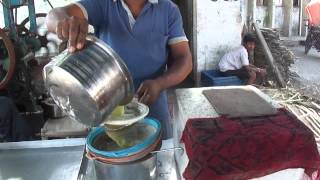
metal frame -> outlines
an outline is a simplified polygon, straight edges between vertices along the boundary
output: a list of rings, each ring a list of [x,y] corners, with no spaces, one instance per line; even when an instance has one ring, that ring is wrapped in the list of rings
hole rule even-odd
[[[3,0],[3,13],[5,24],[5,29],[9,30],[10,37],[16,40],[19,38],[18,35],[18,31],[16,25],[15,18],[14,12],[13,10],[22,6],[28,6],[29,13],[30,27],[29,31],[33,33],[36,33],[37,29],[36,16],[35,11],[34,0]]]

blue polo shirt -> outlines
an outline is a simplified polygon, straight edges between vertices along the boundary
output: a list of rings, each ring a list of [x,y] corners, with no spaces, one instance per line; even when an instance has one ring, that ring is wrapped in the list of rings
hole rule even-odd
[[[164,73],[166,67],[168,51],[168,45],[183,41],[187,41],[183,28],[182,19],[178,8],[174,3],[169,0],[151,0],[147,1],[143,9],[140,13],[138,17],[134,19],[128,7],[123,0],[80,0],[77,4],[82,10],[84,15],[88,18],[88,22],[94,27],[96,36],[112,47],[115,52],[117,52],[126,64],[134,80],[135,87],[138,88],[143,81],[149,79],[153,79]],[[166,97],[165,93],[162,93],[158,99],[150,108],[150,115],[162,121],[168,121],[169,116]]]

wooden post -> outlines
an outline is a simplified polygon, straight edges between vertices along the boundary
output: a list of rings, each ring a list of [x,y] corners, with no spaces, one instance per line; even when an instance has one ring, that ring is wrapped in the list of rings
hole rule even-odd
[[[253,24],[254,27],[259,40],[260,41],[264,52],[267,58],[267,60],[272,69],[276,76],[276,79],[280,87],[282,88],[286,86],[286,84],[279,70],[274,61],[273,55],[272,54],[269,48],[259,27],[254,23]]]
[[[283,3],[284,18],[283,29],[283,35],[287,37],[290,37],[292,33],[291,32],[293,22],[292,24],[293,19],[292,21],[293,7],[293,0],[284,0],[282,1]]]
[[[268,28],[272,28],[274,27],[275,13],[275,0],[268,0],[267,13],[266,25]]]
[[[197,37],[197,30],[198,32],[197,25],[197,0],[193,0],[187,5],[189,5],[188,10],[192,12],[189,18],[192,19],[190,25],[192,28],[192,40],[191,45],[192,49],[193,67],[193,76],[195,81],[195,85],[196,87],[200,87],[201,85],[201,76],[200,72],[198,72],[199,67],[198,67],[197,42],[198,42]]]
[[[299,3],[300,3],[299,6],[299,36],[306,36],[306,22],[307,16],[305,12],[305,8],[307,4],[308,3],[304,0],[300,0]]]
[[[248,7],[247,5],[247,24],[250,25],[253,23],[255,23],[256,19],[256,12],[255,14],[256,6],[256,0],[248,0],[247,3]],[[249,27],[249,32],[252,28],[253,27]]]

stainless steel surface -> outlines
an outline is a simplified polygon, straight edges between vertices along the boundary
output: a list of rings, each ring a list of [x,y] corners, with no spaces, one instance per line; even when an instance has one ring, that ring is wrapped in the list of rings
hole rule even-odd
[[[94,159],[95,173],[98,180],[102,179],[115,180],[152,180],[156,179],[157,173],[157,164],[156,166],[157,160],[157,156],[153,155],[150,156],[135,162],[123,164],[115,165],[117,164],[108,164],[100,162]]]
[[[88,36],[86,46],[83,50],[70,54],[67,50],[56,57],[44,68],[44,74],[45,84],[50,94],[56,103],[72,118],[88,126],[98,126],[111,112],[118,104],[127,104],[132,100],[134,92],[133,82],[130,74],[127,68],[119,56],[107,45],[92,36]]]
[[[60,107],[54,102],[52,98],[47,98],[47,99],[43,101],[44,107],[43,105],[45,115],[50,118],[57,119],[57,118],[61,118],[65,116],[66,116],[66,115]]]
[[[51,138],[62,138],[79,137],[83,137],[87,136],[90,131],[90,128],[87,128],[87,129],[76,131],[67,131],[51,132],[42,132],[38,134],[37,135],[44,139]]]
[[[68,139],[64,140],[58,140],[36,141],[27,142],[5,143],[0,144],[0,179],[6,180],[9,179],[38,180],[68,180],[77,179],[84,150],[85,139]]]
[[[158,170],[157,180],[179,180],[182,178],[181,177],[176,166],[176,161],[174,155],[178,153],[179,154],[181,154],[181,151],[165,151],[167,152],[157,153],[157,172]],[[174,148],[173,141],[173,139],[170,139],[162,141],[162,146],[160,150]]]
[[[49,135],[59,134],[61,135],[65,134],[66,136],[64,137],[74,137],[76,137],[69,134],[69,132],[81,132],[81,134],[83,134],[82,132],[87,132],[89,128],[82,124],[77,121],[71,120],[68,116],[64,116],[66,117],[55,119],[48,119],[41,130],[42,139],[45,139],[52,136]],[[75,136],[77,137],[79,137],[80,136]]]
[[[184,153],[184,149],[181,147],[172,147],[174,148],[162,149],[161,149],[157,151],[152,151],[151,154],[155,154],[160,153],[171,151],[175,151],[179,150],[181,154],[182,153],[183,154]]]

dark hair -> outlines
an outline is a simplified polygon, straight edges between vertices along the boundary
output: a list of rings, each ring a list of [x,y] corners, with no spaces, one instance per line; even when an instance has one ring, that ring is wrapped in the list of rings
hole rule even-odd
[[[256,43],[256,36],[255,35],[251,33],[248,33],[244,35],[242,42],[244,44],[249,43],[247,42],[252,42]]]

